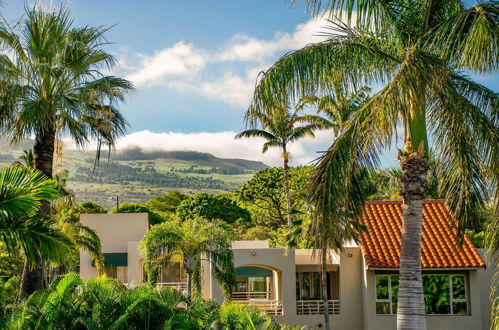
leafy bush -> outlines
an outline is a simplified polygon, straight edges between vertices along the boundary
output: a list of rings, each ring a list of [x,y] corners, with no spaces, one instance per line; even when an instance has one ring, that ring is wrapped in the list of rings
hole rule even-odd
[[[278,325],[272,323],[271,319],[257,310],[247,306],[230,303],[219,306],[211,301],[204,301],[200,299],[189,301],[182,295],[172,290],[158,290],[147,283],[132,289],[128,289],[118,281],[104,277],[93,279],[86,282],[82,281],[77,273],[71,273],[53,283],[50,289],[33,293],[22,304],[15,306],[10,314],[6,318],[6,323],[0,325],[7,329],[194,329],[281,329]]]
[[[107,213],[107,210],[100,205],[96,203],[86,201],[88,202],[83,202],[79,203],[79,207],[80,213],[102,214]]]

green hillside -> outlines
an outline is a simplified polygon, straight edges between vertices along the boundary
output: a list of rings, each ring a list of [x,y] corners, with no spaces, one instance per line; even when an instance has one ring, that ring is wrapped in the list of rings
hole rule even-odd
[[[78,201],[95,201],[109,208],[115,205],[117,195],[121,202],[145,202],[154,196],[163,194],[170,190],[177,190],[187,193],[193,193],[202,191],[215,193],[231,191],[249,179],[255,171],[268,166],[260,162],[240,159],[222,159],[206,153],[187,151],[159,152],[144,152],[137,148],[131,148],[112,154],[110,160],[106,152],[102,153],[99,166],[94,167],[95,159],[95,152],[64,149],[63,156],[56,161],[56,172],[66,168],[69,172],[69,187],[75,194]],[[12,147],[5,143],[0,143],[0,165],[16,162],[24,149],[30,148],[33,143],[27,142],[20,146]]]

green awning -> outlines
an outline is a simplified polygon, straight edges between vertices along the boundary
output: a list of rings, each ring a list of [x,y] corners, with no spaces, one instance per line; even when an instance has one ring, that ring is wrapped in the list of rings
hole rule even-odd
[[[240,267],[235,269],[236,278],[237,277],[272,277],[272,270],[260,267],[252,266],[248,266],[246,267]]]
[[[107,266],[127,266],[127,253],[104,253],[104,265]]]

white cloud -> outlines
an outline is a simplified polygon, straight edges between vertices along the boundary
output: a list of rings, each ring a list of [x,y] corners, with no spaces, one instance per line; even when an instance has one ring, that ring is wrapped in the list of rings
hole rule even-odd
[[[179,92],[192,92],[213,100],[218,100],[237,108],[244,108],[248,106],[256,81],[259,72],[269,67],[273,61],[288,51],[301,48],[310,43],[322,41],[326,38],[319,35],[327,21],[321,18],[314,18],[307,22],[298,25],[292,33],[276,33],[272,40],[264,40],[241,34],[236,34],[217,50],[212,51],[198,48],[194,45],[181,41],[152,55],[136,54],[127,49],[121,51],[119,70],[125,72],[127,79],[131,80],[140,88],[157,85],[165,85],[165,88],[171,88]],[[236,62],[239,67],[237,72],[233,69]]]
[[[178,42],[171,47],[158,51],[153,56],[138,54],[142,59],[137,69],[131,73],[127,75],[127,79],[131,80],[136,86],[140,87],[146,85],[152,85],[163,84],[168,77],[193,77],[204,68],[206,64],[206,60],[203,52],[196,48],[191,44],[187,44],[183,42]]]
[[[229,40],[220,52],[216,56],[217,60],[222,61],[235,61],[262,62],[291,50],[299,49],[310,43],[319,42],[325,40],[324,36],[319,35],[321,30],[326,24],[326,20],[322,18],[313,18],[307,22],[298,25],[293,33],[277,33],[274,39],[269,41],[259,39],[249,36],[241,34],[236,35]]]
[[[116,147],[117,151],[128,148],[137,147],[141,148],[144,152],[151,151],[195,151],[209,153],[221,158],[237,158],[261,161],[268,165],[275,166],[281,166],[282,162],[280,149],[274,148],[268,150],[264,155],[261,151],[264,140],[259,138],[239,139],[235,140],[234,138],[237,133],[233,131],[211,132],[180,133],[174,132],[165,132],[159,133],[146,130],[132,133],[125,136],[120,139]],[[309,163],[320,155],[316,152],[322,150],[330,144],[332,140],[332,136],[330,132],[322,131],[317,133],[315,139],[309,138],[294,143],[289,146],[289,151],[291,155],[291,164],[296,165],[304,165]],[[64,140],[66,147],[72,149],[76,148],[72,141]],[[88,148],[94,147],[92,143]]]
[[[249,105],[252,95],[259,69],[256,67],[247,70],[245,75],[239,75],[229,70],[224,73],[221,77],[211,81],[202,82],[180,81],[173,82],[169,85],[181,92],[193,92],[208,98],[211,99],[218,100],[237,108],[245,108]]]

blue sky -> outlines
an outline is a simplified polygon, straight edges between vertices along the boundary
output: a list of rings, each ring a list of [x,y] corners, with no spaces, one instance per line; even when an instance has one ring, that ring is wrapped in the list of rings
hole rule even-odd
[[[133,80],[139,90],[120,107],[130,123],[130,134],[121,141],[120,147],[136,145],[153,149],[173,149],[206,151],[222,157],[237,157],[261,160],[271,164],[279,164],[279,154],[277,150],[264,155],[259,152],[261,145],[259,141],[233,141],[234,133],[244,128],[243,115],[249,100],[258,72],[268,67],[280,56],[290,50],[299,48],[310,42],[321,40],[319,34],[324,22],[308,17],[303,6],[292,7],[287,0],[190,0],[155,0],[73,0],[61,2],[68,5],[73,13],[77,25],[115,25],[108,33],[109,40],[113,42],[107,49],[115,54],[119,62],[113,73]],[[296,144],[292,148],[294,164],[303,164],[314,158],[317,150],[323,150],[332,139],[327,133],[320,133],[316,139]],[[22,16],[24,4],[19,0],[4,0],[3,15],[10,21]],[[480,82],[497,91],[499,86],[498,77],[480,77]],[[394,164],[394,156],[391,152],[386,155],[384,163],[388,165]],[[61,1],[41,1],[46,6],[59,6]]]

